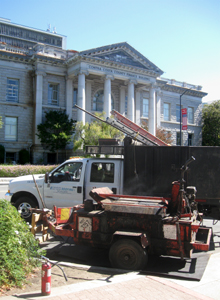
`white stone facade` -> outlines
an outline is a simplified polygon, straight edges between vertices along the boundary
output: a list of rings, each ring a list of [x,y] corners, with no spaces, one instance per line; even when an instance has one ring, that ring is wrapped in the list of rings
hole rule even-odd
[[[180,132],[180,125],[178,111],[181,96],[181,108],[187,108],[189,114],[187,130],[182,130],[182,145],[191,145],[196,146],[201,145],[201,120],[202,98],[207,94],[201,91],[201,87],[172,80],[161,78],[163,72],[156,66],[127,43],[120,43],[80,52],[65,50],[42,44],[38,44],[34,47],[21,53],[15,51],[13,47],[0,43],[0,114],[4,123],[0,133],[0,144],[4,145],[7,153],[14,153],[16,161],[18,151],[23,148],[28,149],[32,155],[32,162],[37,163],[41,160],[47,163],[47,152],[41,148],[40,142],[37,137],[37,125],[44,121],[44,112],[50,110],[65,110],[69,117],[84,123],[91,121],[91,117],[83,112],[74,108],[74,103],[92,113],[104,110],[108,117],[112,108],[127,116],[131,120],[139,125],[144,121],[148,124],[149,132],[155,135],[157,127],[163,128],[172,133],[173,145],[177,145],[177,137]],[[10,121],[17,120],[17,134],[15,140],[7,140],[5,121],[7,117],[11,117]],[[11,92],[8,79],[15,79],[18,91],[18,99],[8,101],[8,96]],[[70,148],[66,153],[71,154],[72,150]],[[13,127],[9,123],[7,130]]]

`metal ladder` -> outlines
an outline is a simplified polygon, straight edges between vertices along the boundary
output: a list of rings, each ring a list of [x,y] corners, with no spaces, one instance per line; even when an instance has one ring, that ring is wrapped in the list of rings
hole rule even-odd
[[[168,146],[167,144],[155,136],[151,134],[146,130],[136,124],[125,117],[115,110],[114,109],[111,111],[111,115],[113,115],[114,119],[107,117],[105,121],[84,109],[83,109],[77,105],[74,106],[82,111],[83,111],[102,122],[107,123],[112,126],[131,137],[131,138],[140,142],[146,145],[155,144],[153,145],[160,146]]]
[[[110,114],[114,116],[114,119],[108,118],[107,117],[106,122],[119,130],[123,132],[135,140],[136,140],[143,143],[144,144],[149,145],[149,143],[153,143],[154,145],[161,146],[167,146],[167,144],[155,136],[151,134],[146,130],[136,124],[127,118],[120,114],[120,113],[113,109]]]

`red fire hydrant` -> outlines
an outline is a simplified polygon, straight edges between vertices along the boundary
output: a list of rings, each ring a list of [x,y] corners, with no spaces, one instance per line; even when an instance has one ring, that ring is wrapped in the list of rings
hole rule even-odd
[[[41,284],[42,282],[41,289],[42,295],[50,295],[51,291],[51,264],[48,262],[43,262],[42,267],[42,280]]]

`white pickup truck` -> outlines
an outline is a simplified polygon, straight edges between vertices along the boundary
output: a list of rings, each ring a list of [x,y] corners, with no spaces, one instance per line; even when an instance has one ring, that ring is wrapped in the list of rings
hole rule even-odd
[[[123,159],[74,158],[67,160],[48,174],[33,175],[21,176],[10,181],[9,185],[9,189],[5,196],[7,200],[14,204],[17,209],[21,212],[22,217],[28,221],[31,219],[31,213],[29,208],[42,208],[43,206],[40,195],[47,208],[52,209],[54,205],[61,207],[70,207],[78,204],[82,204],[84,199],[89,199],[89,193],[93,188],[108,186],[115,193],[122,194],[123,190]]]
[[[169,200],[171,189],[171,182],[178,180],[180,177],[180,168],[189,157],[194,156],[196,159],[188,171],[185,177],[186,185],[197,186],[197,194],[196,201],[198,202],[200,211],[206,214],[216,220],[220,218],[220,178],[218,175],[220,171],[220,154],[219,147],[181,147],[171,146],[167,147],[147,146],[137,146],[130,145],[124,146],[123,159],[85,158],[77,158],[68,160],[48,174],[34,175],[36,186],[32,175],[19,177],[12,180],[9,184],[9,190],[5,197],[19,209],[26,220],[30,220],[31,214],[29,208],[34,207],[42,208],[42,203],[37,188],[38,187],[44,203],[47,208],[52,209],[54,205],[61,207],[69,207],[83,203],[84,199],[89,199],[89,193],[93,188],[104,187],[108,187],[118,194],[134,195],[161,196]]]

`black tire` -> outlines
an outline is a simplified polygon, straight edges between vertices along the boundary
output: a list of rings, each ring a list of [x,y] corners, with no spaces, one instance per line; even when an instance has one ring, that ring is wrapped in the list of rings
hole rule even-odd
[[[21,211],[21,217],[27,222],[31,223],[32,213],[29,209],[32,208],[36,208],[37,205],[36,205],[35,201],[30,198],[26,196],[23,196],[19,198],[18,199],[14,204],[18,211]]]
[[[140,270],[144,269],[147,263],[148,257],[147,252],[135,241],[131,239],[120,239],[115,242],[111,247],[109,253],[109,259],[112,266],[112,267],[121,269],[132,270]]]

